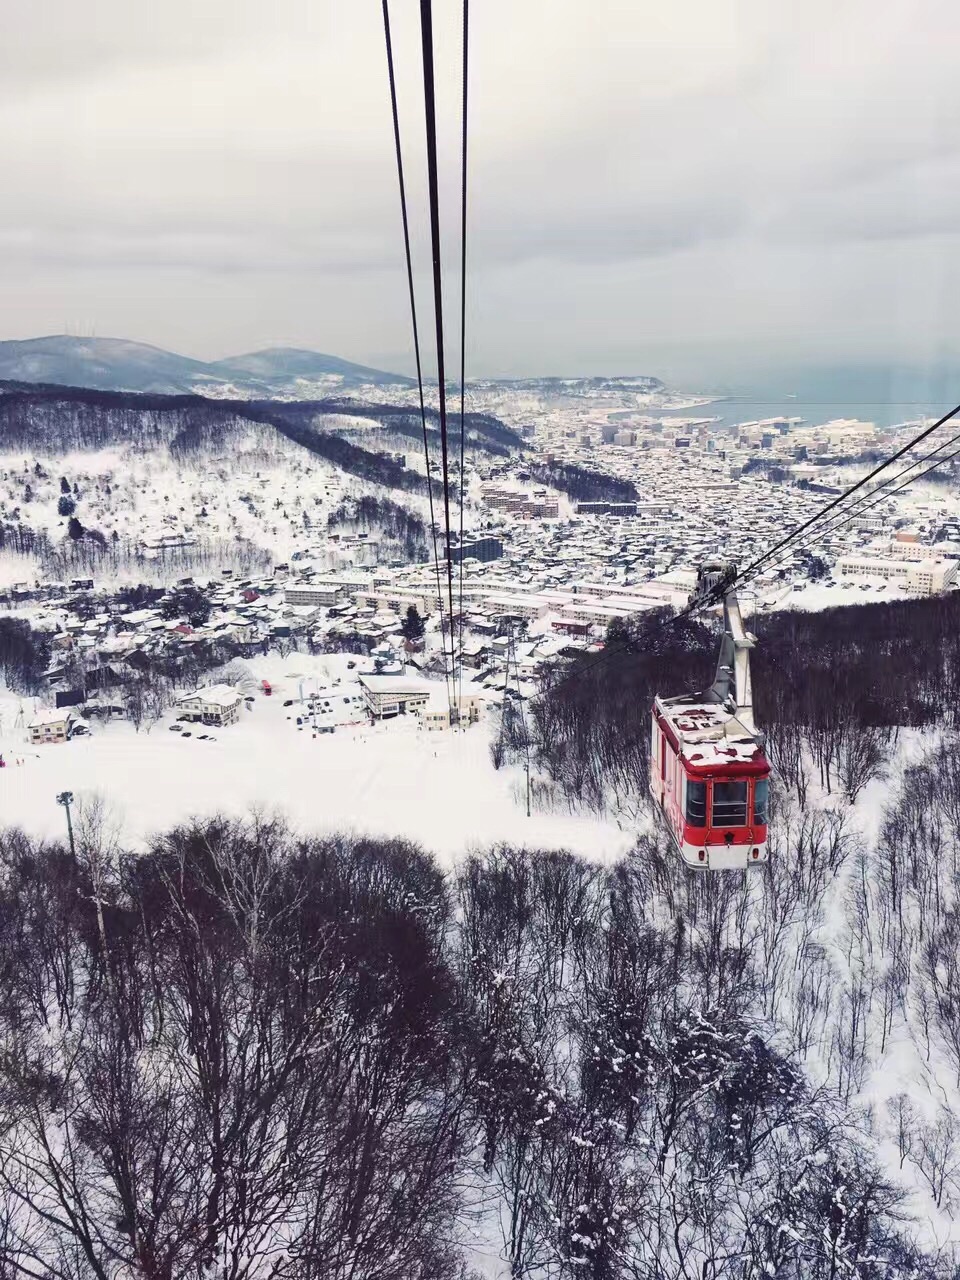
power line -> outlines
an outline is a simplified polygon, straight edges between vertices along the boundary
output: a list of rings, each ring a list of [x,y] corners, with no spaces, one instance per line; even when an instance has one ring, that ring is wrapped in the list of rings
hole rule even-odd
[[[466,298],[467,221],[468,157],[468,79],[469,57],[469,0],[463,0],[462,51],[461,167],[461,286],[460,309],[460,415],[459,528],[458,641],[458,696],[462,701],[463,669],[464,511],[465,463],[465,372]]]
[[[751,576],[769,559],[824,517],[830,511],[836,508],[850,496],[866,485],[871,480],[960,412],[960,403],[930,426],[923,430],[908,443],[841,494],[828,503],[811,517],[786,535],[765,553],[756,559],[737,575],[737,580]]]
[[[923,430],[908,443],[829,503],[736,575],[725,587],[745,582],[758,573],[761,566],[780,550],[795,540],[801,533],[810,528],[873,478],[946,423],[960,413],[960,404]],[[958,435],[877,486],[885,491],[879,494],[876,488],[864,497],[874,499],[872,505],[900,491],[945,463],[960,455],[960,450],[937,460],[924,471],[911,477],[890,493],[885,486],[930,458],[960,439]],[[609,659],[633,651],[629,643],[616,646],[608,645],[591,663],[582,663],[552,684],[548,693],[573,680],[580,678]],[[686,606],[675,614],[664,620],[648,634],[653,635],[693,614],[698,613],[715,601],[708,596]],[[831,530],[842,526],[869,508],[855,504],[858,508],[848,517],[831,526]]]
[[[936,460],[923,471],[907,478],[902,484],[891,490],[883,486],[877,486],[884,491],[873,490],[868,496],[874,499],[863,506],[859,506],[848,515],[832,524],[819,537],[829,536],[884,500],[893,496],[946,463],[960,456],[960,447],[953,452]],[[955,444],[960,444],[960,433],[929,454],[913,463],[899,472],[886,483],[891,483],[915,467],[921,465],[932,458],[943,449]],[[774,569],[787,562],[785,557],[770,567]]]
[[[436,335],[443,491],[444,497],[444,524],[451,648],[451,676],[453,672],[454,621],[448,441],[443,329],[442,274],[439,209],[435,85],[433,47],[432,0],[420,0],[426,134]]]
[[[524,707],[525,700],[521,687],[521,680],[518,657],[516,651],[516,634],[514,627],[510,624],[507,635],[508,641],[501,710],[499,753],[503,755],[506,726],[512,713],[510,694],[510,667],[512,659],[516,678],[516,699],[520,725],[522,729],[525,759],[526,805],[527,816],[531,817],[531,783],[530,742]]]
[[[430,459],[429,438],[426,417],[419,335],[410,243],[406,195],[394,67],[388,0],[382,0],[385,40],[400,199],[404,246],[422,429],[430,518],[440,617],[441,643],[444,644],[443,598],[441,584],[439,553],[433,494],[433,483]],[[446,657],[444,652],[444,673],[447,680]]]
[[[835,518],[822,530],[818,530],[816,536],[821,539],[828,537],[891,495],[887,487],[916,467],[935,458],[945,449],[960,441],[960,433],[941,444],[924,456],[909,463],[893,475],[885,478],[873,489],[865,493],[850,506],[836,512]],[[784,556],[776,559],[773,564],[763,563],[763,571],[770,571],[782,566],[789,557]],[[761,569],[748,569],[737,575],[737,581],[745,581],[755,576]],[[899,492],[921,476],[912,476],[891,493]],[[884,469],[905,451],[901,451],[880,466]],[[852,487],[839,496],[838,502],[849,496],[854,491]],[[935,463],[933,469],[950,458],[940,458]],[[944,422],[958,412],[959,406],[942,421]],[[770,552],[755,562],[766,561]],[[813,519],[820,519],[826,508]]]

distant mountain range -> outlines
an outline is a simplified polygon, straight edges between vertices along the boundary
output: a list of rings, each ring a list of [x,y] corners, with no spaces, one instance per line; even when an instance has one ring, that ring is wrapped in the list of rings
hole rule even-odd
[[[66,334],[18,341],[0,341],[0,380],[63,385],[103,390],[141,391],[157,394],[202,393],[215,395],[272,396],[314,390],[318,384],[330,389],[362,386],[413,386],[412,378],[356,364],[333,356],[291,348],[273,348],[210,363],[189,358],[146,344],[112,338],[78,338]]]

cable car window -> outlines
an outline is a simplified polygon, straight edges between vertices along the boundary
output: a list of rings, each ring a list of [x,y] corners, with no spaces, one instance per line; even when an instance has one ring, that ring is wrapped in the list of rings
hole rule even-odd
[[[686,783],[686,809],[685,816],[688,823],[695,826],[701,827],[706,825],[706,783],[698,781],[692,781],[688,779]]]
[[[747,817],[747,795],[748,785],[746,781],[735,781],[731,782],[714,782],[713,787],[713,796],[712,819],[714,826],[729,825],[746,825]]]
[[[755,783],[754,798],[754,822],[758,824],[767,824],[767,811],[769,788],[769,783],[767,779],[760,779]]]

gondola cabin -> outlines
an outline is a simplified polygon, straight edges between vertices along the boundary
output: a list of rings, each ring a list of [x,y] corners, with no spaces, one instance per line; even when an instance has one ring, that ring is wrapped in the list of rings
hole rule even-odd
[[[767,860],[767,814],[769,766],[761,745],[722,705],[685,698],[656,699],[653,710],[651,754],[651,789],[685,864],[704,870],[741,869]]]
[[[707,870],[741,869],[763,863],[767,857],[767,817],[770,768],[764,752],[764,737],[754,724],[749,655],[757,640],[744,628],[735,590],[736,566],[729,564],[709,564],[702,567],[691,605],[696,608],[723,603],[724,630],[714,684],[703,692],[670,698],[656,697],[653,708],[650,770],[651,794],[685,863],[692,868]]]

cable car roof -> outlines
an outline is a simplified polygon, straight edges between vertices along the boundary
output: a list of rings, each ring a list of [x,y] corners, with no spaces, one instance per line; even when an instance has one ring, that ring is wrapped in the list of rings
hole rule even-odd
[[[700,769],[730,768],[734,772],[764,772],[768,769],[759,734],[750,730],[722,703],[705,700],[703,694],[667,699],[656,698],[655,710],[673,744],[687,765]]]

